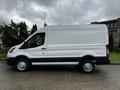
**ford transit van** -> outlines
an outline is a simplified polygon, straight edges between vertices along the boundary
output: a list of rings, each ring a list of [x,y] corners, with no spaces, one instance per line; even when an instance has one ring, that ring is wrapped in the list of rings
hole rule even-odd
[[[109,64],[110,63],[109,56],[108,43],[109,45],[108,38],[108,30],[106,26],[104,25],[97,25],[93,24],[95,25],[62,25],[48,26],[44,27],[37,31],[26,39],[24,42],[19,45],[13,47],[8,51],[7,58],[7,64],[11,66],[14,66],[17,70],[21,71],[25,71],[29,69],[31,65],[72,65],[77,67],[82,71],[88,73],[92,72],[95,68],[95,65]]]

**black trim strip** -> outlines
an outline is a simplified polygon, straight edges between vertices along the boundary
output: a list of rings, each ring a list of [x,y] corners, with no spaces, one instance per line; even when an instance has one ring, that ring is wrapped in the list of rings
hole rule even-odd
[[[31,58],[30,61],[33,62],[79,62],[83,60],[82,58],[76,57],[62,57],[58,58],[59,57],[55,58]],[[95,57],[94,60],[97,65],[108,64],[110,63],[109,57]]]
[[[74,62],[79,61],[83,58],[73,57],[62,57],[58,58],[31,58],[30,61],[33,62]]]
[[[32,62],[79,62],[83,59],[82,58],[76,57],[62,57],[58,58],[29,58],[29,61]],[[110,61],[108,57],[95,57],[94,60],[97,65],[102,65],[111,63],[110,62]],[[16,57],[12,58],[7,58],[6,60],[8,65],[12,65],[12,67],[15,63]]]

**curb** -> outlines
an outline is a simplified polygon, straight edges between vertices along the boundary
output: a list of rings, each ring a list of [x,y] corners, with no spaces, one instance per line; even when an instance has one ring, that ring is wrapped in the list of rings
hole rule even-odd
[[[120,63],[110,63],[110,65],[120,65]]]
[[[4,59],[0,59],[0,63],[6,63],[6,60]]]

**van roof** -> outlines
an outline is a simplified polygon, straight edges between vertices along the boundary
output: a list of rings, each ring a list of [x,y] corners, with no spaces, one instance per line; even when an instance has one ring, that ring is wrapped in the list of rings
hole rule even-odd
[[[47,26],[40,29],[39,31],[43,31],[52,30],[89,30],[87,29],[92,30],[101,30],[105,29],[103,30],[107,29],[106,25],[102,24],[90,24],[86,25],[57,25]]]

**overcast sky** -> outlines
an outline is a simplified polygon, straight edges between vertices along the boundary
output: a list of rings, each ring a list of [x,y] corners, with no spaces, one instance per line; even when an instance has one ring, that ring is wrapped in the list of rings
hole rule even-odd
[[[43,26],[44,21],[46,21],[48,25],[67,24],[87,24],[94,21],[99,21],[103,20],[112,19],[120,17],[120,0],[0,0],[0,24],[6,24],[10,23],[11,18],[15,22],[25,21],[30,28],[33,24],[37,24],[39,28],[40,27]]]

